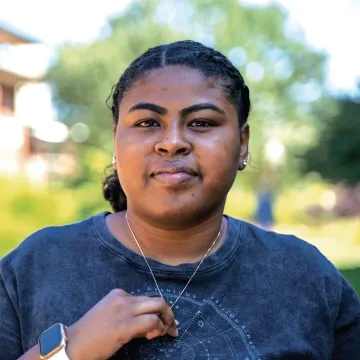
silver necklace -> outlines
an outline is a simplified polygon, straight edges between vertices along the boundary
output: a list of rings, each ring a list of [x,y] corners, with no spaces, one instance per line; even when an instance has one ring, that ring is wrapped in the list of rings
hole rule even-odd
[[[220,225],[220,229],[216,237],[211,245],[208,249],[192,275],[189,279],[185,286],[178,296],[174,302],[170,307],[172,309],[177,302],[180,298],[188,286],[200,267],[203,262],[216,243],[221,233],[222,227]],[[156,280],[155,276],[148,262],[132,229],[128,220],[128,215],[126,211],[125,216],[125,218],[129,229],[136,244],[151,274],[157,289],[162,299],[165,301],[165,300]],[[176,324],[178,327],[179,323],[179,322],[175,319]]]

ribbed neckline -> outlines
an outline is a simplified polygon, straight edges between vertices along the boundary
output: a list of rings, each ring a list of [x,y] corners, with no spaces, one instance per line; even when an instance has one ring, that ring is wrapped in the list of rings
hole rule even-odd
[[[220,271],[234,260],[238,246],[242,242],[243,230],[244,227],[242,222],[229,216],[225,216],[228,220],[228,228],[227,233],[222,245],[217,251],[206,258],[197,272],[197,278],[203,274],[212,273],[216,271]],[[148,268],[142,256],[136,253],[125,246],[113,235],[106,225],[105,218],[111,212],[104,212],[92,217],[92,225],[93,231],[98,240],[114,254],[127,261],[140,270],[148,272]],[[161,263],[151,258],[147,258],[149,264],[156,275],[168,278],[174,277],[181,278],[184,276],[187,277],[193,273],[199,263],[189,263],[173,266]]]

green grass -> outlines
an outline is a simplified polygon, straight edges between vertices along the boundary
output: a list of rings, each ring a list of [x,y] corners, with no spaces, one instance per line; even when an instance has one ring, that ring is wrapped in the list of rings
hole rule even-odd
[[[360,297],[360,268],[356,268],[352,269],[340,270],[341,272],[347,279],[355,289],[359,297]]]

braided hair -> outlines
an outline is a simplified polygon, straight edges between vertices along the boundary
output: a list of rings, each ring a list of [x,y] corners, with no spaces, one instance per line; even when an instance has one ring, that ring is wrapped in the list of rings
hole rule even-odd
[[[117,124],[119,115],[119,106],[124,95],[131,87],[134,82],[142,76],[150,72],[151,70],[173,65],[180,65],[197,70],[205,76],[214,79],[220,80],[228,100],[236,106],[238,114],[239,126],[242,127],[247,121],[249,115],[250,107],[249,89],[246,85],[242,76],[238,70],[224,55],[217,51],[198,42],[187,40],[185,41],[179,41],[168,44],[161,45],[151,48],[132,62],[122,75],[114,88],[111,108],[113,120],[115,125]],[[106,177],[103,183],[103,192],[104,198],[108,201],[115,212],[126,210],[127,206],[127,201],[126,196],[121,186],[116,170]]]

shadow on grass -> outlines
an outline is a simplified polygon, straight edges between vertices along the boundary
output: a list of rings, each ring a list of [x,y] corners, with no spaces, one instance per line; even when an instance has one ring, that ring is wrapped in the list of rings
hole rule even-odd
[[[360,268],[355,268],[353,269],[347,269],[341,270],[340,268],[341,273],[345,276],[350,283],[355,289],[359,297],[360,297]]]

